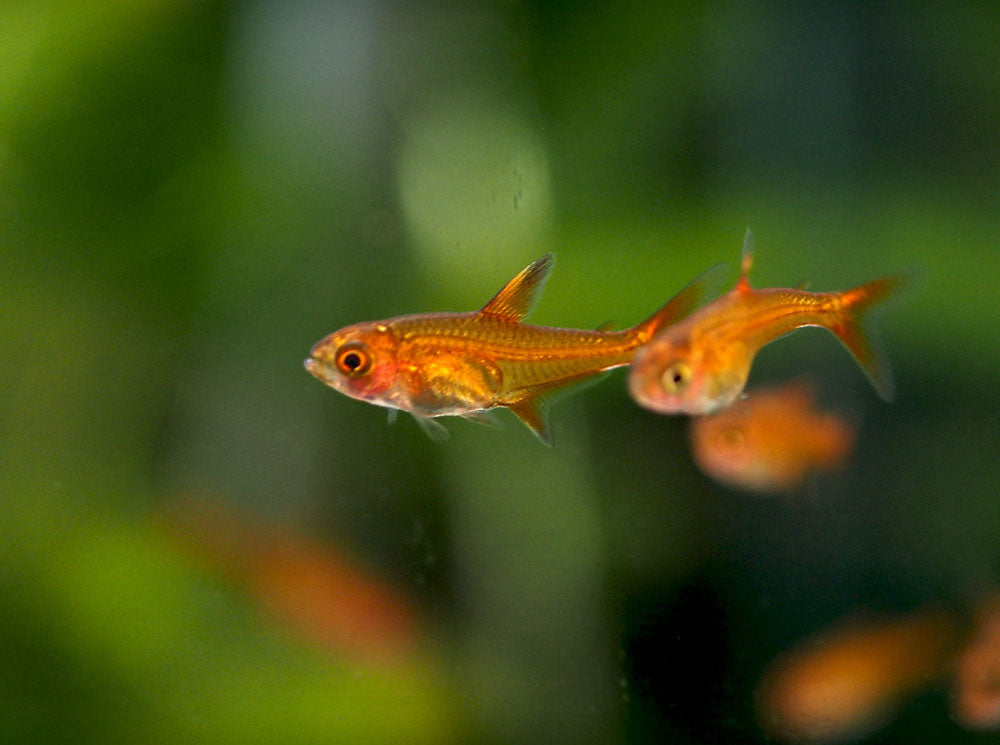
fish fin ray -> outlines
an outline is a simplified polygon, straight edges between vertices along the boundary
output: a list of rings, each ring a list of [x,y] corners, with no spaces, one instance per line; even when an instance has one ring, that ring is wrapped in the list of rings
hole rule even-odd
[[[413,414],[414,419],[418,425],[431,440],[440,443],[450,439],[450,434],[448,430],[444,425],[432,418]]]
[[[616,323],[612,321],[608,321],[601,324],[594,329],[597,331],[605,332],[616,331],[617,327]]]
[[[842,309],[842,319],[830,329],[852,354],[867,376],[880,397],[890,403],[894,397],[894,382],[889,360],[877,332],[871,324],[864,324],[866,311],[896,294],[904,283],[902,275],[891,275],[839,293]]]
[[[549,418],[549,403],[544,396],[529,396],[506,405],[546,446],[552,447],[553,442]]]
[[[504,425],[502,421],[497,417],[495,411],[491,410],[477,410],[460,415],[465,419],[476,422],[476,423],[496,429],[503,429]]]
[[[631,329],[636,336],[640,344],[646,343],[661,329],[686,317],[702,303],[720,294],[725,280],[725,264],[718,264],[708,269],[693,280],[676,294],[663,306],[647,319]]]
[[[551,447],[553,443],[549,418],[550,406],[563,395],[569,393],[571,388],[578,390],[599,381],[606,370],[586,372],[570,378],[525,388],[515,393],[515,401],[503,405],[513,411],[539,438],[543,443]]]
[[[748,226],[745,236],[741,256],[741,273],[736,286],[737,291],[745,292],[750,290],[749,277],[749,273],[752,267],[755,244],[754,237],[751,229]]]
[[[554,265],[554,255],[547,253],[526,267],[505,285],[479,312],[488,314],[515,321],[521,321],[529,314]]]

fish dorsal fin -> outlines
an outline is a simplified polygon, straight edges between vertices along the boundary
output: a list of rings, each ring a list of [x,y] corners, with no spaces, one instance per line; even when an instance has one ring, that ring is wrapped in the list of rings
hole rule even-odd
[[[748,227],[746,233],[742,250],[741,270],[741,274],[736,286],[736,289],[742,292],[751,290],[748,279],[748,276],[753,264],[754,240],[751,229]]]
[[[515,321],[522,321],[531,310],[554,264],[554,257],[550,252],[526,267],[505,285],[479,312],[492,315]]]

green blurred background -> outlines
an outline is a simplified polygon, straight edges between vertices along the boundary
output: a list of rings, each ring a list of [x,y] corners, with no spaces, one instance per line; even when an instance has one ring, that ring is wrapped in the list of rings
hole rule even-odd
[[[0,733],[5,742],[691,743],[764,741],[752,707],[757,678],[775,654],[856,609],[907,611],[934,600],[961,604],[995,581],[1000,547],[997,258],[1000,238],[1000,11],[994,3],[623,3],[221,2],[6,0],[0,7]],[[919,281],[880,320],[899,386],[896,404],[882,404],[844,351],[823,332],[806,331],[761,352],[750,383],[811,375],[826,402],[864,421],[853,464],[790,500],[752,498],[710,483],[691,463],[684,421],[639,410],[626,395],[621,370],[553,407],[554,450],[543,447],[510,415],[501,430],[450,420],[451,440],[436,445],[407,417],[388,427],[384,412],[327,390],[301,368],[311,344],[347,323],[419,311],[475,309],[534,257],[553,250],[559,261],[532,321],[576,327],[636,323],[707,266],[736,261],[746,226],[756,232],[755,284],[840,289],[895,270],[912,271]],[[363,644],[322,645],[262,608],[253,573],[219,551],[190,552],[168,515],[195,500],[313,541],[404,604],[412,621],[403,650],[387,658]],[[950,721],[945,687],[914,701],[873,737],[880,742],[987,742]]]

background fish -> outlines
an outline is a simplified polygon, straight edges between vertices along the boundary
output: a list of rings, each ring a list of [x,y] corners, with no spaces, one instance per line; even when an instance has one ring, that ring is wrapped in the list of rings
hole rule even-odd
[[[1000,592],[994,590],[980,601],[974,615],[972,633],[958,656],[954,666],[954,681],[951,705],[954,718],[965,727],[978,730],[997,729],[1000,725]]]
[[[863,313],[895,292],[902,282],[900,276],[888,276],[849,290],[834,292],[810,292],[802,289],[782,288],[751,289],[747,276],[752,265],[752,233],[748,230],[744,244],[741,276],[733,290],[662,332],[635,354],[628,381],[631,394],[640,405],[661,413],[704,414],[729,405],[744,388],[754,356],[762,346],[803,326],[818,326],[830,330],[851,352],[871,381],[879,395],[890,401],[893,396],[892,377],[888,361],[861,322]]]
[[[856,428],[842,416],[816,410],[812,387],[804,381],[794,380],[774,387],[753,389],[748,396],[713,414],[690,419],[690,436],[693,458],[704,473],[721,482],[744,489],[761,492],[789,491],[798,487],[811,472],[832,468],[844,461],[852,449]]]
[[[958,617],[938,607],[927,607],[904,616],[867,619],[855,618],[841,621],[826,632],[803,642],[778,657],[762,677],[758,691],[758,711],[761,724],[773,737],[786,742],[811,743],[854,742],[886,722],[907,698],[937,682],[945,673],[962,639],[964,626]]]
[[[629,364],[635,348],[649,341],[658,330],[690,313],[704,296],[715,272],[711,270],[680,291],[673,299],[642,323],[623,331],[585,330],[535,326],[523,323],[553,265],[553,256],[548,253],[521,271],[485,306],[476,312],[419,314],[351,325],[331,334],[314,345],[304,367],[316,377],[346,395],[378,405],[410,412],[431,434],[440,436],[446,431],[431,418],[448,415],[480,419],[487,410],[507,406],[546,444],[552,444],[545,405],[553,393],[612,368]]]

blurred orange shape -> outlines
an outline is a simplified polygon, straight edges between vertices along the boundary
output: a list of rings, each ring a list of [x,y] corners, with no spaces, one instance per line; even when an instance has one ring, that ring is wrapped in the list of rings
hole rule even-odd
[[[414,647],[416,637],[414,614],[398,592],[389,585],[360,571],[328,544],[300,535],[281,527],[262,524],[230,507],[185,499],[171,506],[167,523],[168,530],[185,548],[240,585],[281,624],[329,651],[369,661],[396,659]]]
[[[952,704],[953,713],[957,721],[964,726],[975,729],[988,729],[1000,726],[1000,595],[990,598],[982,604],[976,615],[974,628],[969,640],[957,657],[955,668],[955,680]]]
[[[778,387],[755,389],[746,397],[711,415],[693,418],[690,425],[690,438],[694,460],[705,474],[718,481],[742,489],[759,492],[783,492],[798,488],[810,473],[834,468],[846,460],[853,447],[855,429],[843,416],[817,411],[810,385],[800,381],[790,381]]]
[[[775,737],[789,742],[822,743],[850,742],[867,734],[891,717],[896,707],[908,696],[936,682],[944,673],[956,649],[961,633],[961,623],[941,610],[926,610],[898,618],[846,622],[820,636],[806,641],[777,659],[763,677],[758,688],[758,712],[762,726]]]

